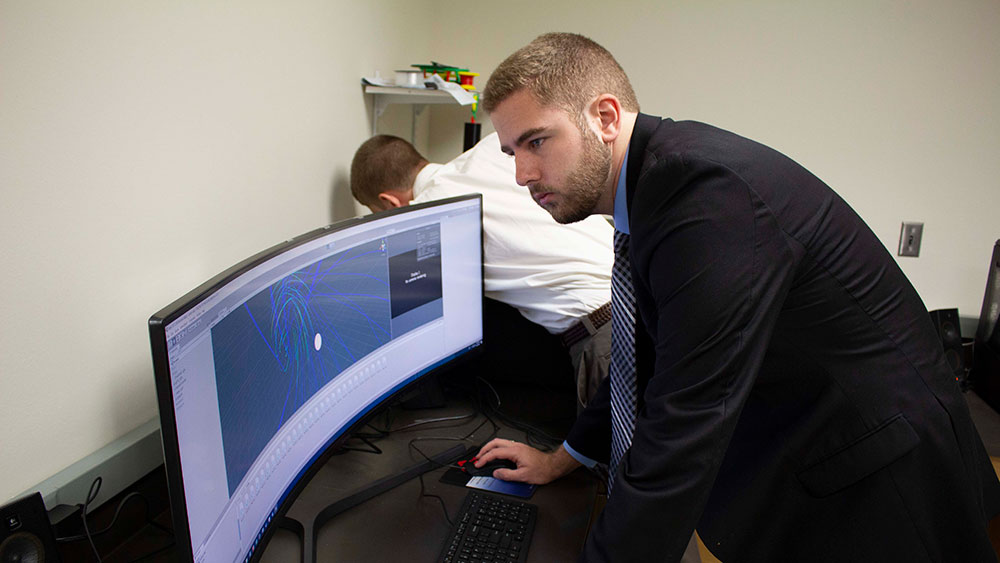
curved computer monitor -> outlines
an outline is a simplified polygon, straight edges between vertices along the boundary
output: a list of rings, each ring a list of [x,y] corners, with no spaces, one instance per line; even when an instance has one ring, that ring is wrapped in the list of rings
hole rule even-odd
[[[482,227],[481,196],[471,195],[419,205],[329,225],[268,249],[225,271],[151,317],[149,325],[165,461],[177,543],[187,561],[251,561],[259,543],[269,535],[269,523],[284,512],[331,451],[382,404],[414,382],[479,349],[482,343]]]

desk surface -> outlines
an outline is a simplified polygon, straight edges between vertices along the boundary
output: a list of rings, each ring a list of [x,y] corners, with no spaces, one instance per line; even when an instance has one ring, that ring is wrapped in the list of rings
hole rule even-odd
[[[316,536],[317,563],[328,561],[393,561],[405,553],[405,560],[434,561],[439,554],[451,528],[445,517],[442,502],[453,520],[469,489],[438,481],[446,469],[442,467],[423,475],[424,491],[441,499],[421,495],[420,479],[412,479],[333,518],[320,527]],[[327,506],[379,479],[396,473],[422,461],[423,457],[409,446],[412,442],[429,457],[461,443],[469,447],[484,442],[493,430],[488,422],[477,429],[486,419],[477,412],[474,417],[459,422],[428,424],[408,430],[396,430],[375,443],[384,453],[376,454],[353,451],[332,457],[309,483],[288,512],[288,516],[300,522],[310,522]],[[581,469],[551,484],[539,487],[529,501],[539,506],[537,522],[529,552],[528,562],[572,560],[580,553],[602,488],[598,478],[587,470]],[[393,409],[392,428],[399,428],[418,420],[475,413],[469,402],[452,398],[444,409],[416,410]],[[300,561],[302,541],[292,531],[278,530],[266,546],[261,560],[267,562]],[[549,418],[553,414],[552,395],[534,405],[521,389],[512,407],[527,422],[546,426],[547,421],[539,419],[538,405]],[[525,442],[526,434],[499,421],[499,436]],[[470,438],[462,442],[454,440],[475,431]],[[382,429],[381,417],[372,423]]]
[[[345,550],[344,560],[394,560],[404,553],[413,561],[434,560],[448,530],[440,506],[435,499],[419,498],[420,483],[415,479],[332,520],[321,531],[319,539],[319,561],[333,560],[337,549]],[[542,506],[530,553],[532,562],[573,560],[584,540],[587,508],[600,493],[601,485],[588,473],[582,471],[537,490],[531,501]],[[329,471],[321,471],[289,513],[301,516],[337,500],[363,480],[360,476],[347,482],[333,475],[341,465],[350,465],[356,474],[376,465],[377,458],[387,457],[353,453],[330,460]],[[102,536],[95,539],[106,562],[130,562],[141,556],[156,553],[141,560],[153,563],[173,563],[182,561],[170,545],[170,536],[148,526],[127,539]],[[1000,416],[973,393],[965,393],[974,421],[1000,475]],[[300,542],[291,532],[279,531],[265,548],[263,561],[295,562],[300,560]],[[441,494],[453,518],[465,493],[464,489],[437,482],[443,470],[437,470],[424,477],[428,491]],[[162,467],[141,482],[142,492],[151,498],[157,507],[166,507],[166,485]],[[59,544],[64,561],[83,560],[92,556],[86,541]],[[573,415],[560,402],[552,403],[554,395],[542,396],[528,411],[537,412],[539,404],[549,411],[560,411],[564,429]],[[403,445],[418,434],[455,435],[475,425],[464,425],[459,429],[429,429],[398,433]],[[390,441],[382,441],[378,446],[402,456],[395,462],[401,468],[413,463],[408,454]],[[105,512],[103,521],[95,514],[91,525],[100,529],[110,522],[116,502],[98,510]],[[426,411],[413,411],[396,419],[394,426],[428,415]],[[425,452],[432,454],[447,448],[454,443],[426,443]],[[134,518],[144,518],[141,502],[126,505],[125,515],[135,509]],[[171,526],[169,510],[162,510],[155,519],[160,525]],[[702,563],[718,561],[700,544]],[[508,429],[502,435],[520,439],[524,434]],[[509,394],[504,394],[505,406],[510,406]]]

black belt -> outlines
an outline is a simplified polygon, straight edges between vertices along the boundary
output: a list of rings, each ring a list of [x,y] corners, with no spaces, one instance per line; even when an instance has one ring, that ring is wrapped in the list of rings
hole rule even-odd
[[[610,321],[612,316],[611,309],[611,303],[609,302],[593,311],[566,330],[559,334],[560,339],[565,347],[569,348],[585,338],[594,334],[601,326]]]

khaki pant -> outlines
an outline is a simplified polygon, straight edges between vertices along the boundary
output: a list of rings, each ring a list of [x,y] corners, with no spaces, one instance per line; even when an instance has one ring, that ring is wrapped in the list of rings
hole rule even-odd
[[[594,395],[599,385],[608,374],[611,354],[611,324],[610,320],[597,329],[595,333],[574,344],[569,350],[576,379],[578,402],[578,410],[582,409]]]

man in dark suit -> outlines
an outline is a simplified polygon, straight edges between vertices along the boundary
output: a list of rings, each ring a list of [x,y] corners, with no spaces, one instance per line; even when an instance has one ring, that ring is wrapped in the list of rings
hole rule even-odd
[[[675,561],[696,526],[708,548],[724,561],[996,561],[986,524],[1000,509],[1000,487],[921,300],[879,240],[852,209],[826,185],[792,160],[763,145],[707,125],[642,115],[627,77],[607,50],[576,34],[545,34],[512,55],[493,72],[482,97],[505,151],[516,159],[516,178],[557,221],[572,222],[592,214],[614,214],[617,230],[631,234],[630,261],[636,308],[635,383],[619,377],[619,389],[632,386],[637,396],[633,424],[610,404],[624,393],[606,382],[560,449],[550,455],[507,440],[496,440],[483,447],[481,463],[500,457],[517,461],[517,470],[497,470],[496,477],[544,484],[583,464],[612,461],[611,436],[633,434],[610,479],[612,493],[584,548],[583,561]]]

